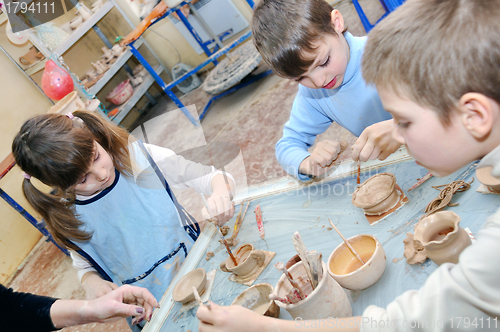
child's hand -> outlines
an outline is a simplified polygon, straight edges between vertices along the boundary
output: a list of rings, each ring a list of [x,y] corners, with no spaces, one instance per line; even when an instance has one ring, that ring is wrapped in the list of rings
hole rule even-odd
[[[198,330],[201,332],[217,331],[222,332],[231,332],[236,331],[240,332],[261,331],[265,330],[260,327],[264,317],[250,310],[238,305],[230,306],[218,306],[211,302],[211,309],[204,305],[199,307],[197,313],[197,317],[200,321]]]
[[[386,158],[395,151],[402,145],[392,138],[393,122],[392,119],[371,125],[364,130],[353,146],[353,150],[351,156],[353,160],[367,161],[369,159],[373,160],[377,159],[382,160],[386,159]]]
[[[208,211],[205,206],[202,210],[202,217],[208,220],[216,220],[219,226],[223,226],[227,221],[231,219],[234,214],[234,204],[232,201],[233,194],[235,190],[235,184],[231,178],[222,174],[217,174],[211,179],[212,194],[207,201]]]
[[[101,297],[119,287],[115,284],[107,281],[101,278],[101,276],[97,273],[92,271],[85,274],[82,278],[81,284],[84,289],[86,293],[86,298],[89,300],[93,300],[97,298]]]
[[[207,201],[208,212],[206,206],[202,210],[202,215],[206,220],[214,219],[217,221],[218,225],[222,227],[225,223],[231,219],[234,214],[234,204],[226,191],[221,193],[219,192],[214,192]]]
[[[325,140],[318,143],[309,157],[305,158],[301,163],[299,167],[299,173],[309,175],[315,176],[319,176],[325,173],[335,166],[332,162],[336,159],[338,155],[341,150],[340,143],[330,140]]]

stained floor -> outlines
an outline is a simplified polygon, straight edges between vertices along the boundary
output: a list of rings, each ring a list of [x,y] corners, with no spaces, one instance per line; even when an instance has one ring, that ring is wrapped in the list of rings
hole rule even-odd
[[[193,159],[209,164],[224,164],[240,185],[246,184],[252,185],[287,175],[276,160],[274,146],[281,136],[283,127],[288,118],[293,100],[298,88],[297,83],[282,79],[274,75],[270,75],[230,95],[215,102],[202,122],[201,129],[195,129],[180,112],[175,111],[176,107],[167,97],[161,98],[158,104],[140,119],[132,130],[133,134],[152,143],[164,146]],[[16,290],[69,299],[82,299],[86,296],[77,279],[76,272],[72,267],[70,259],[63,254],[53,245],[42,241],[36,246],[23,265],[8,285]],[[342,0],[333,5],[342,13],[352,35],[360,36],[365,34],[351,1]],[[81,326],[65,328],[64,331],[84,332],[89,331],[104,332],[129,331],[127,324],[122,319],[114,322],[103,324],[94,323]],[[202,207],[201,198],[191,190],[176,193],[183,206],[196,217],[201,218],[200,211]],[[182,97],[182,102],[194,112],[200,113],[210,97],[200,88]],[[319,139],[348,140],[351,144],[356,140],[349,132],[334,123]],[[369,19],[374,22],[382,15],[383,10],[378,0],[361,0],[360,2]],[[209,146],[209,155],[201,152],[199,146]],[[256,71],[263,71],[269,68],[261,64]]]

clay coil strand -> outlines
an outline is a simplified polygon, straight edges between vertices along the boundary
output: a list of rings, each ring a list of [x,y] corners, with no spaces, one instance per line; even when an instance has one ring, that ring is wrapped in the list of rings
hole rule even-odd
[[[433,188],[440,190],[439,188],[444,187],[440,192],[440,194],[427,205],[424,211],[426,213],[419,219],[422,219],[430,215],[443,209],[447,206],[455,206],[459,204],[451,204],[451,200],[456,192],[463,192],[469,189],[471,184],[474,180],[474,178],[468,183],[462,180],[458,180],[448,184],[436,186],[433,186]]]

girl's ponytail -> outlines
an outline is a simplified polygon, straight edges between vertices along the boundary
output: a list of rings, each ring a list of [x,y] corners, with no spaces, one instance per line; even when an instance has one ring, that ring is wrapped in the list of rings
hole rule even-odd
[[[81,242],[90,240],[91,234],[79,228],[84,224],[75,217],[73,205],[74,198],[60,190],[57,190],[53,193],[48,194],[41,191],[36,188],[31,181],[31,179],[25,178],[22,187],[24,195],[29,203],[42,217],[46,222],[48,229],[58,244],[69,249],[78,250],[78,248],[70,241],[73,240]]]

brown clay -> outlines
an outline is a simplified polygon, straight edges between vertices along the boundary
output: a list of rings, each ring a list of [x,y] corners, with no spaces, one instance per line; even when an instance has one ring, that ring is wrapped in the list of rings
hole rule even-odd
[[[208,251],[206,254],[206,261],[210,260],[214,255],[215,254],[211,251]]]
[[[411,265],[416,264],[420,264],[426,261],[427,257],[426,251],[422,244],[417,240],[416,242],[414,239],[414,235],[411,233],[407,233],[407,239],[403,240],[404,246],[404,256],[406,259],[407,263]]]
[[[225,236],[227,235],[230,228],[229,226],[223,226],[221,229],[221,231],[224,237]]]

